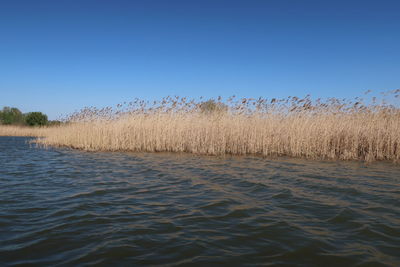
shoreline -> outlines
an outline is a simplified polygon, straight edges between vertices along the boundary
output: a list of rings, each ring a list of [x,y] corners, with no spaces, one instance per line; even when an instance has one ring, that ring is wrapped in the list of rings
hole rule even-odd
[[[383,102],[379,103],[374,99],[366,105],[360,97],[353,100],[331,98],[313,101],[308,96],[302,99],[295,97],[289,97],[285,99],[236,99],[232,97],[224,102],[220,99],[201,102],[191,99],[175,97],[168,97],[151,104],[145,101],[136,100],[125,105],[120,104],[115,108],[108,107],[101,109],[93,107],[85,108],[70,115],[61,124],[42,127],[25,127],[0,125],[0,136],[24,136],[37,137],[31,141],[42,146],[55,147],[66,147],[88,151],[174,152],[182,152],[203,155],[239,155],[284,156],[296,158],[331,160],[352,160],[368,162],[383,161],[400,162],[400,107]],[[400,89],[392,92],[395,98],[399,97]]]
[[[113,152],[180,153],[211,156],[253,156],[270,159],[283,157],[314,160],[369,162],[379,161],[390,162],[396,164],[400,163],[400,158],[396,142],[392,143],[393,149],[391,154],[386,156],[382,153],[389,150],[388,146],[381,147],[375,146],[374,150],[381,149],[381,154],[360,154],[360,150],[367,152],[370,144],[374,144],[377,140],[364,143],[365,147],[357,147],[350,156],[351,147],[344,147],[350,143],[339,142],[344,138],[334,134],[318,144],[327,149],[323,151],[316,146],[312,147],[300,146],[306,143],[304,137],[311,137],[307,133],[302,138],[294,139],[289,133],[284,140],[280,140],[276,143],[272,142],[264,142],[275,135],[264,135],[256,142],[254,136],[246,136],[253,131],[245,131],[235,136],[227,134],[221,134],[225,131],[217,131],[212,134],[212,125],[205,132],[200,129],[190,134],[199,136],[204,139],[193,146],[193,138],[182,138],[182,132],[173,131],[154,135],[154,131],[167,128],[166,124],[150,124],[146,127],[133,128],[139,124],[128,120],[123,123],[119,121],[110,122],[107,127],[98,122],[80,123],[58,126],[37,128],[0,126],[0,136],[19,137],[30,137],[34,139],[29,141],[43,147],[56,147],[93,152]],[[317,142],[316,138],[310,138],[307,144],[313,141]],[[279,152],[279,145],[286,146]],[[180,142],[174,143],[180,135]],[[163,143],[158,139],[163,137]],[[285,139],[290,141],[284,144]],[[367,136],[361,136],[362,140]],[[353,138],[353,142],[359,138]],[[328,147],[329,143],[333,146]],[[348,134],[348,138],[352,135]]]

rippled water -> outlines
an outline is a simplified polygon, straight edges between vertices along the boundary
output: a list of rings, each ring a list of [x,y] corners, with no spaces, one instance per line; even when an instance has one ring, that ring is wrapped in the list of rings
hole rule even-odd
[[[43,149],[27,144],[28,138],[0,137],[0,265],[28,264],[47,265],[124,264],[129,265],[150,264],[184,265],[227,264],[256,264],[351,265],[362,264],[400,266],[400,167],[390,163],[375,163],[367,166],[357,162],[323,162],[288,159],[271,160],[254,157],[211,157],[182,154],[108,153],[91,153],[61,149]]]

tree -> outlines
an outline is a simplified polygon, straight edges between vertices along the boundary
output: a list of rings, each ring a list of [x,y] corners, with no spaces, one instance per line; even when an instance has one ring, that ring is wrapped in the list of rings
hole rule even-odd
[[[214,113],[221,114],[227,112],[228,108],[229,107],[225,104],[220,102],[216,102],[215,100],[211,99],[210,100],[203,102],[200,105],[200,109],[201,113],[210,114],[216,114]]]
[[[48,120],[47,115],[46,115],[41,112],[31,112],[27,114],[26,119],[26,123],[31,126],[42,126],[47,124],[48,122]]]
[[[21,111],[17,108],[8,107],[4,107],[0,113],[0,123],[3,124],[24,124],[25,121],[24,116]]]

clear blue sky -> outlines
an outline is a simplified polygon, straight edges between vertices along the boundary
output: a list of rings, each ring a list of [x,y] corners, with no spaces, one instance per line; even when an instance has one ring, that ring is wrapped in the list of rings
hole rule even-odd
[[[140,1],[64,0],[47,1],[37,0],[0,0],[0,106],[15,106],[24,111],[42,111],[48,114],[52,119],[85,106],[101,106],[113,105],[136,98],[155,99],[169,95],[214,97],[218,96],[277,97],[312,95],[316,97],[354,97],[367,90],[387,90],[400,88],[400,1],[296,1],[277,0],[273,1],[195,0],[144,0]]]

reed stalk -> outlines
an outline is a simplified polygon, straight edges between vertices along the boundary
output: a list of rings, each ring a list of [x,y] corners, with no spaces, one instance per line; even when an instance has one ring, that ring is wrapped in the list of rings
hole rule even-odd
[[[211,155],[222,155],[226,154],[241,155],[255,154],[265,156],[287,156],[317,159],[361,160],[365,161],[386,160],[400,162],[400,109],[392,104],[378,103],[374,100],[366,105],[363,99],[352,101],[333,99],[312,101],[308,95],[306,98],[290,97],[286,99],[239,99],[231,98],[224,102],[220,99],[204,102],[175,97],[168,97],[158,102],[150,103],[139,100],[126,104],[121,104],[114,108],[97,109],[93,108],[86,108],[70,116],[65,124],[56,127],[36,128],[0,127],[0,135],[26,135],[39,137],[34,142],[44,146],[66,147],[91,151],[184,152]],[[391,91],[397,96],[400,91]]]

